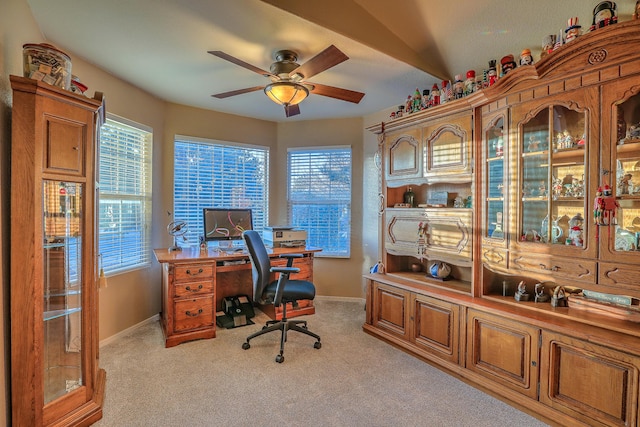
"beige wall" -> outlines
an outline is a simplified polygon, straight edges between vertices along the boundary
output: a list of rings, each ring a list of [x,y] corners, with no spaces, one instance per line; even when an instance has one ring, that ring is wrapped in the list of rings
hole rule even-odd
[[[166,232],[167,212],[172,210],[173,166],[173,139],[175,134],[267,146],[271,148],[271,223],[286,222],[286,148],[301,146],[350,145],[353,151],[352,235],[350,259],[318,259],[315,265],[315,279],[319,295],[354,297],[363,297],[361,275],[377,260],[377,179],[374,159],[377,146],[375,135],[362,130],[365,125],[362,118],[275,123],[193,108],[165,102],[103,71],[75,56],[70,46],[58,46],[72,56],[73,71],[88,87],[90,97],[96,91],[104,92],[108,112],[153,128],[153,216],[152,221],[153,247],[166,247],[172,242]],[[3,0],[0,23],[0,242],[0,349],[4,354],[0,370],[0,425],[9,422],[10,393],[9,340],[9,254],[12,249],[9,240],[9,174],[11,90],[8,75],[13,74],[22,75],[22,44],[46,42],[32,16],[26,0]],[[108,277],[108,286],[100,290],[100,340],[105,340],[157,314],[161,308],[161,270],[154,260],[149,267]],[[381,120],[376,115],[365,118],[365,122],[376,122]]]

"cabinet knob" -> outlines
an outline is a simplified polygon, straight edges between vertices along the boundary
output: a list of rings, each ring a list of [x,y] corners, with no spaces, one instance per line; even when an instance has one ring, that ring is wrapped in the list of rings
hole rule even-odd
[[[77,151],[79,150],[79,147],[77,146],[75,146],[71,148],[74,150]]]
[[[190,311],[186,311],[185,314],[190,317],[196,317],[202,313],[203,311],[203,309],[200,309],[196,312],[198,313],[193,313]]]

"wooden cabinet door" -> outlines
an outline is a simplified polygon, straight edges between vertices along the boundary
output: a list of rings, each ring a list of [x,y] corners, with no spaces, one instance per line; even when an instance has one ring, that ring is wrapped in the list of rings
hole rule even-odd
[[[473,119],[473,114],[469,111],[461,114],[431,123],[422,129],[422,134],[424,149],[423,174],[430,183],[441,182],[471,182],[473,165],[471,156]]]
[[[501,317],[484,313],[473,309],[469,309],[467,320],[467,351],[466,368],[500,384],[534,399],[537,398],[538,368],[538,352],[539,332],[538,328]]]
[[[460,309],[458,305],[421,295],[413,295],[411,301],[413,309],[412,316],[412,340],[420,349],[456,364],[459,362],[459,333]]]
[[[378,282],[373,282],[372,297],[372,325],[380,329],[391,333],[409,341],[409,323],[410,319],[409,310],[410,308],[409,303],[410,293],[401,289],[395,287],[382,284]]]
[[[614,350],[555,333],[543,331],[542,336],[540,395],[540,401],[556,410],[567,414],[590,425],[615,426],[636,426],[638,421],[638,379],[640,368],[640,358]]]
[[[411,128],[386,135],[385,140],[385,177],[391,186],[394,181],[407,182],[421,177],[422,173],[422,151],[420,141],[420,129],[416,128]]]

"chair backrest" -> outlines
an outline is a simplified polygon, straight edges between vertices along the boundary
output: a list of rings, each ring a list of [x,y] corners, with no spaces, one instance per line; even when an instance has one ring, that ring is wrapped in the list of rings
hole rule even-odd
[[[266,286],[270,283],[270,276],[271,262],[265,246],[258,232],[254,230],[243,231],[243,238],[246,244],[252,266],[253,294],[253,300],[257,303],[264,303],[262,295]]]

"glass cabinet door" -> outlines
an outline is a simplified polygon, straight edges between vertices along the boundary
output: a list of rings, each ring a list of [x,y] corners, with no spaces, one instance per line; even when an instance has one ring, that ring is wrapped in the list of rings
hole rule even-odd
[[[576,111],[561,105],[552,105],[542,109],[523,125],[521,131],[522,140],[520,149],[521,191],[520,219],[519,228],[521,241],[542,245],[583,246],[584,219],[586,215],[585,191],[586,155],[586,112]]]
[[[83,385],[82,324],[82,222],[82,185],[78,183],[45,180],[43,188],[44,236],[43,248],[44,280],[44,317],[44,404],[48,403]]]
[[[629,254],[640,250],[640,95],[636,94],[615,107],[613,124],[616,123],[615,146],[613,150],[615,169],[613,173],[615,184],[612,176],[612,190],[615,185],[615,197],[617,211],[608,222],[615,233],[615,238],[610,240],[611,248],[615,253],[625,253]]]
[[[487,178],[484,180],[485,208],[484,224],[483,231],[484,237],[497,241],[504,241],[506,224],[504,222],[505,218],[504,214],[505,210],[505,185],[504,181],[505,175],[505,148],[504,129],[505,121],[504,117],[499,117],[493,121],[485,132],[485,168],[484,175]]]

